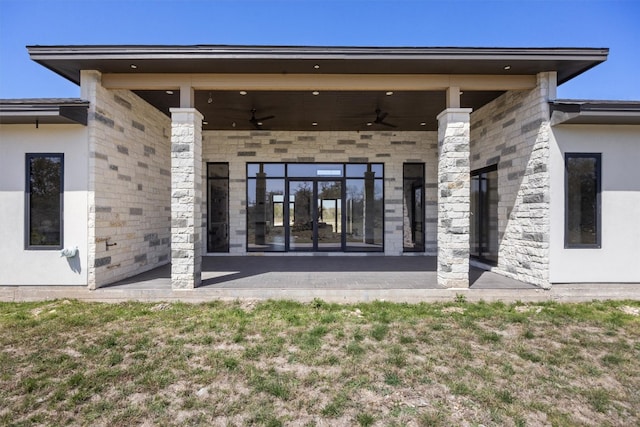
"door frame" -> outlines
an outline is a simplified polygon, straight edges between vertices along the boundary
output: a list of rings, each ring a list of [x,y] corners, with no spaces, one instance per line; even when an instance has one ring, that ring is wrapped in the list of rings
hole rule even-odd
[[[284,218],[285,228],[284,232],[285,238],[285,252],[345,252],[346,244],[346,235],[345,230],[346,216],[346,212],[344,208],[346,197],[346,178],[342,177],[294,177],[285,179],[285,201]],[[290,188],[292,182],[312,182],[311,212],[313,225],[312,232],[312,247],[309,249],[301,249],[291,248],[291,227],[290,208],[291,204],[290,197],[291,193]],[[319,244],[319,229],[320,207],[318,201],[319,190],[319,182],[340,182],[340,216],[339,220],[340,228],[340,246],[336,248],[322,248]]]

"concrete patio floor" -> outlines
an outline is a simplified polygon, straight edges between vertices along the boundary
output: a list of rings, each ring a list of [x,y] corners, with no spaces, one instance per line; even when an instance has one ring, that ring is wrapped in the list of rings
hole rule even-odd
[[[436,283],[436,257],[415,257],[367,256],[363,257],[347,256],[254,256],[242,257],[228,256],[218,257],[211,256],[203,258],[202,275],[202,283],[198,289],[327,289],[335,290],[378,289],[444,289]],[[125,289],[170,289],[170,265],[166,265],[125,280],[120,281],[109,286]],[[472,267],[470,271],[471,288],[524,289],[535,289],[534,286]]]
[[[470,289],[446,289],[437,285],[435,257],[412,256],[398,257],[366,256],[209,256],[203,258],[202,285],[194,290],[171,290],[170,265],[166,265],[91,292],[85,286],[0,286],[0,301],[30,301],[67,298],[90,301],[118,302],[125,301],[182,301],[195,303],[217,300],[252,299],[286,299],[309,301],[318,298],[328,301],[347,303],[378,300],[401,302],[418,302],[453,301],[461,295],[468,301],[481,301],[530,302],[551,300],[562,301],[588,301],[596,299],[640,299],[640,284],[586,284],[554,285],[549,291],[493,273],[472,267],[470,271]]]

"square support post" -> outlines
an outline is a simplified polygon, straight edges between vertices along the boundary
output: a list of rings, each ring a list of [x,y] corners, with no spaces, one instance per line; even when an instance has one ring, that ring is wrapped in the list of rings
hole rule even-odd
[[[171,108],[172,125],[171,140],[171,275],[172,289],[192,289],[198,286],[201,281],[202,247],[202,215],[201,211],[202,197],[202,126],[203,115],[193,108]]]
[[[470,117],[471,109],[465,108],[448,108],[437,116],[439,126],[438,133],[439,156],[438,161],[438,183],[437,274],[438,284],[447,288],[469,288],[470,220]]]

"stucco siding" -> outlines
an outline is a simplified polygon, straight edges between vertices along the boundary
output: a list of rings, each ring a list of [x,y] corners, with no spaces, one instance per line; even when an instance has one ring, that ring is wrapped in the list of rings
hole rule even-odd
[[[33,125],[0,125],[0,285],[87,285],[88,258],[87,237],[87,180],[88,172],[87,163],[88,153],[86,141],[87,131],[85,127],[80,125],[60,125],[40,124],[38,128]],[[63,247],[68,248],[78,247],[78,256],[69,259],[60,256],[60,250],[25,250],[25,210],[26,162],[25,157],[27,153],[64,153],[63,234]]]
[[[606,125],[561,125],[553,128],[550,165],[551,175],[551,248],[550,279],[552,283],[640,282],[640,270],[637,265],[640,258],[640,169],[637,164],[640,159],[640,126]],[[601,247],[596,249],[565,249],[564,244],[565,220],[565,180],[564,157],[566,152],[579,153],[601,153]]]

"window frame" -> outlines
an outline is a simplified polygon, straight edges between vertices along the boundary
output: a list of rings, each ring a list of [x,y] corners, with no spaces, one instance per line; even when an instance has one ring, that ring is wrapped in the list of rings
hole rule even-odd
[[[477,206],[473,206],[471,199],[471,193],[469,198],[470,204],[470,214],[477,212],[481,218],[478,221],[481,227],[487,226],[486,230],[482,229],[474,230],[481,235],[486,234],[486,241],[480,238],[479,251],[479,255],[471,254],[470,257],[483,263],[494,266],[498,266],[499,249],[500,243],[499,230],[496,245],[498,252],[495,260],[487,257],[486,255],[492,256],[489,250],[490,246],[489,232],[491,229],[490,219],[491,215],[486,218],[484,209],[487,205],[487,199],[489,199],[489,188],[487,185],[487,192],[479,191],[479,197]],[[499,179],[498,173],[499,168],[497,163],[470,171],[470,180],[477,176],[481,179],[488,181],[487,175],[492,172],[496,172],[496,183]],[[499,205],[496,205],[496,226],[499,227]],[[470,239],[474,239],[480,237],[471,235],[471,223],[470,225]],[[496,187],[496,197],[500,197],[499,187]],[[471,245],[474,241],[470,241],[470,251],[473,249]],[[470,221],[473,221],[472,214],[470,216]],[[470,182],[470,193],[472,191]]]
[[[25,250],[61,250],[64,246],[64,153],[26,153],[25,158],[25,209],[24,216]],[[41,158],[50,158],[55,157],[60,158],[59,205],[59,223],[60,245],[31,245],[31,163],[32,159]]]
[[[602,245],[602,211],[601,200],[602,178],[602,153],[588,152],[566,152],[564,155],[564,243],[564,249],[601,249]],[[591,158],[595,159],[596,200],[596,219],[595,223],[596,227],[596,243],[572,243],[568,241],[569,233],[569,172],[568,168],[569,164],[569,160],[574,158]]]
[[[403,165],[402,189],[403,195],[403,199],[407,189],[405,187],[407,180],[414,179],[420,179],[420,183],[419,188],[412,184],[412,201],[411,208],[415,209],[415,190],[419,189],[421,201],[422,236],[420,245],[417,249],[405,246],[404,240],[405,226],[403,220],[403,253],[422,253],[426,252],[426,202],[426,166],[424,162],[404,162]],[[421,168],[421,176],[417,177],[407,176],[407,166],[417,166]],[[413,228],[416,219],[414,218],[411,225],[411,230],[412,234],[416,234]],[[405,216],[406,205],[403,200],[403,219]],[[412,212],[413,215],[416,212]]]
[[[206,170],[206,193],[207,199],[206,206],[207,210],[206,221],[206,249],[207,253],[229,253],[231,242],[229,230],[230,230],[230,171],[229,162],[206,162],[205,166]],[[210,199],[210,186],[213,181],[222,182],[226,183],[226,205],[227,209],[226,216],[226,234],[227,232],[226,250],[222,251],[214,250],[210,244],[209,234],[211,233],[212,227],[211,214],[210,210],[213,202]],[[226,166],[226,176],[211,176],[210,171],[209,173],[210,166],[218,166],[221,165]]]

